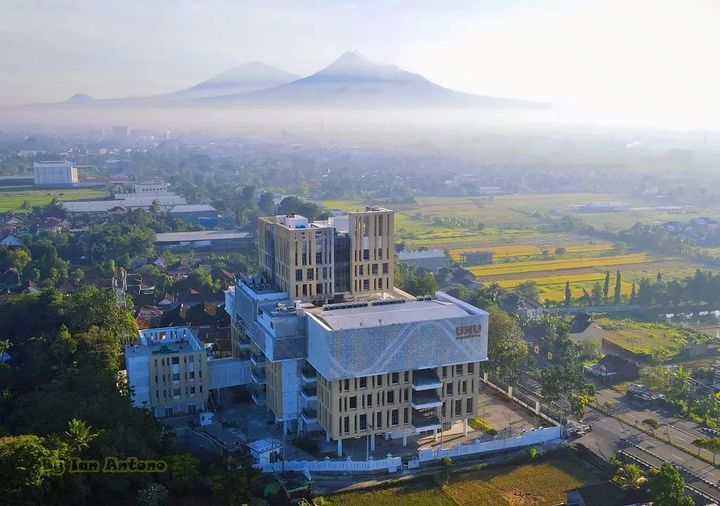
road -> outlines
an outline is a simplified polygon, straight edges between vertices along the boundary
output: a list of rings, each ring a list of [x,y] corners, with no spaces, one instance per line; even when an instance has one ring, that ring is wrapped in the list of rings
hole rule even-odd
[[[670,424],[657,430],[657,437],[643,433],[620,421],[599,411],[591,409],[585,418],[585,422],[592,424],[592,431],[579,441],[606,460],[619,450],[658,468],[664,462],[669,462],[677,466],[682,472],[687,483],[715,499],[720,501],[720,489],[717,485],[720,480],[720,469],[699,459],[695,455],[681,450],[659,439],[669,432],[672,441],[693,449],[692,440],[704,435],[693,423],[673,417],[665,417],[665,413],[637,406],[604,391],[599,393],[600,404],[606,399],[614,398],[618,403],[613,409],[613,413],[640,424],[644,418],[652,417],[657,418],[660,422]]]

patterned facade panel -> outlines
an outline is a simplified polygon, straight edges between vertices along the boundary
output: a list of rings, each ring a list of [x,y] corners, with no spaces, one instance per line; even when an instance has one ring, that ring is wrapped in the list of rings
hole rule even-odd
[[[340,330],[330,330],[311,317],[308,323],[308,360],[328,381],[422,368],[428,368],[461,363],[476,362],[487,360],[487,328],[488,318],[486,314],[449,319]]]

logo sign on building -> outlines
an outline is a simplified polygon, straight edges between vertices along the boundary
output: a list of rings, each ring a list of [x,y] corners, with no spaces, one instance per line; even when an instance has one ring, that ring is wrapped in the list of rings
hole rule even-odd
[[[471,324],[469,325],[462,325],[456,327],[455,332],[456,339],[464,339],[468,338],[481,337],[482,333],[482,328],[480,324]]]

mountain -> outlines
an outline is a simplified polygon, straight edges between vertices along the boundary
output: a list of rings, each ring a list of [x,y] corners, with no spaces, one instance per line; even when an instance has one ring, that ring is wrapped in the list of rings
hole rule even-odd
[[[89,95],[82,93],[78,93],[71,96],[63,102],[68,104],[77,103],[86,103],[93,102],[95,99]]]
[[[180,100],[240,94],[277,86],[296,80],[299,76],[278,69],[260,62],[251,62],[232,68],[210,79],[188,88],[171,93],[160,95],[153,98],[166,98],[174,100]]]
[[[406,71],[395,66],[373,62],[357,52],[346,52],[330,65],[316,73],[281,85],[252,92],[210,98],[199,102],[220,106],[248,105],[294,107],[361,107],[365,108],[382,107],[443,107],[474,106],[503,109],[514,108],[537,108],[545,105],[531,102],[468,94],[448,89],[434,83],[417,74]]]

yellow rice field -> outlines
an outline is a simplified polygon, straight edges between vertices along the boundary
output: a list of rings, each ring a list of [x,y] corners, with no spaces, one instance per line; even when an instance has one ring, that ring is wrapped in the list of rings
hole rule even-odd
[[[595,257],[543,260],[536,260],[524,262],[503,263],[469,267],[469,271],[481,280],[488,277],[503,275],[536,272],[542,273],[556,271],[600,267],[611,267],[632,264],[639,264],[647,261],[647,253],[635,253],[631,254]]]
[[[503,288],[511,289],[527,281],[534,281],[540,286],[565,284],[566,282],[575,283],[580,283],[600,281],[604,281],[605,274],[601,272],[597,272],[595,273],[590,273],[576,274],[557,276],[544,276],[521,279],[500,280],[496,282]]]

